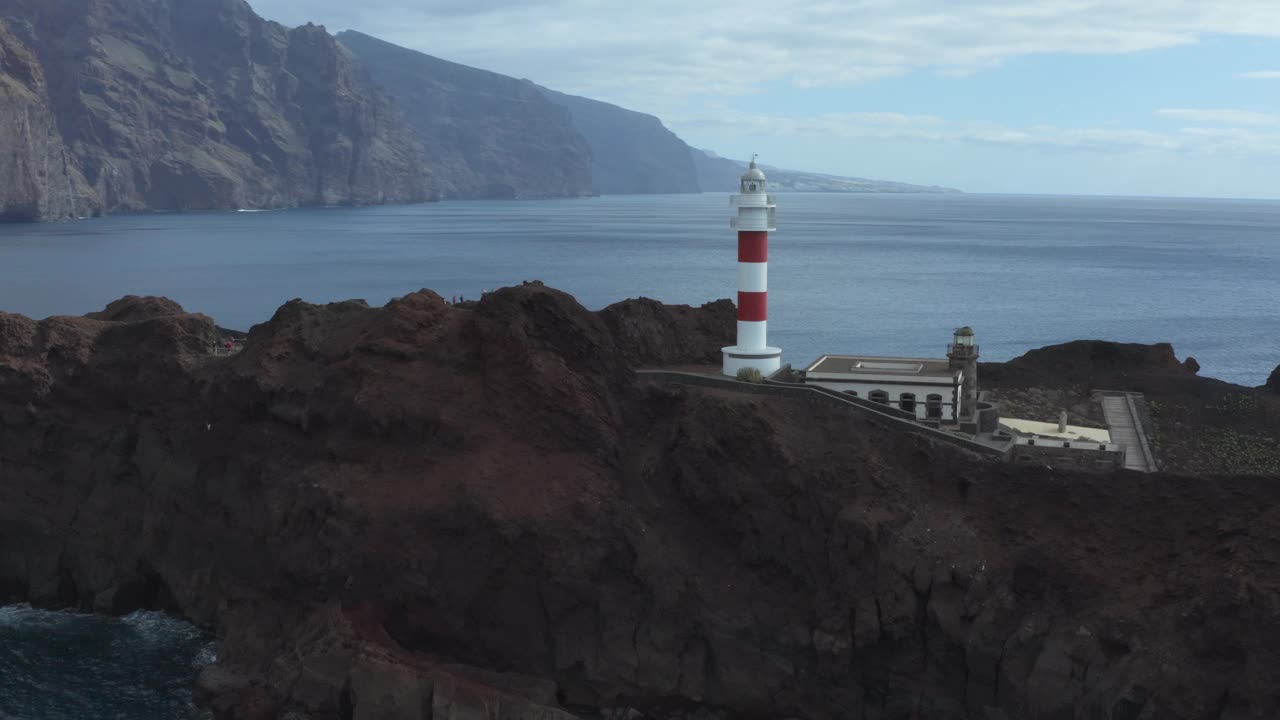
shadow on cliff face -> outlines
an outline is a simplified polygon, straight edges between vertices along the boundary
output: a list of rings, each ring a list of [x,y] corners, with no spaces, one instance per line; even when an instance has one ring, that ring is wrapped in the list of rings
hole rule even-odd
[[[0,224],[15,223],[27,223],[36,222],[41,219],[41,214],[38,207],[33,205],[17,206],[11,206],[0,208]]]
[[[155,299],[131,299],[90,318],[0,318],[0,586],[37,602],[107,610],[159,604],[220,631],[220,663],[201,678],[202,695],[220,717],[468,717],[501,706],[504,717],[566,719],[571,709],[631,718],[1275,717],[1280,705],[1274,678],[1280,662],[1279,486],[1270,480],[1129,474],[1087,475],[989,464],[913,435],[894,434],[823,404],[645,382],[629,371],[641,365],[705,362],[733,337],[732,304],[676,309],[641,300],[590,313],[563,293],[532,283],[495,292],[465,310],[423,290],[374,309],[359,301],[317,306],[294,300],[249,333],[242,353],[221,359],[207,355],[213,321]]]

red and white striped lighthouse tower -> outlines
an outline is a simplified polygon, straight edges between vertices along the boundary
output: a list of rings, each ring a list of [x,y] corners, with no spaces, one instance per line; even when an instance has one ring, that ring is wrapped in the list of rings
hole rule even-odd
[[[767,345],[767,281],[768,233],[775,229],[776,206],[772,195],[766,192],[766,179],[753,158],[741,181],[741,194],[731,196],[731,204],[737,207],[737,217],[732,219],[730,226],[738,230],[737,345],[723,348],[723,374],[733,376],[742,368],[755,368],[767,377],[780,368],[781,349]]]

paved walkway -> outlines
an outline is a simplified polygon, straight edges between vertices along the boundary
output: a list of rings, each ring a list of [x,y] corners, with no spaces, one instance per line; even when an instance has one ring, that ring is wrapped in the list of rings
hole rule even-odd
[[[1130,399],[1123,395],[1103,395],[1102,402],[1105,418],[1110,429],[1112,442],[1122,445],[1125,450],[1125,468],[1148,473],[1152,471],[1143,447],[1145,439],[1140,436],[1139,424],[1132,411]]]

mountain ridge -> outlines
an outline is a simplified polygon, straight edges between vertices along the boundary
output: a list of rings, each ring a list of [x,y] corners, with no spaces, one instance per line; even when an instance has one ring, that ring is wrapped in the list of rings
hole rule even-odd
[[[771,189],[794,192],[879,193],[935,193],[957,194],[960,190],[938,186],[925,186],[907,183],[785,169],[761,163],[762,170],[766,173]],[[720,190],[727,191],[736,189],[738,177],[747,167],[748,163],[725,158],[709,150],[693,148],[700,183],[704,192]]]

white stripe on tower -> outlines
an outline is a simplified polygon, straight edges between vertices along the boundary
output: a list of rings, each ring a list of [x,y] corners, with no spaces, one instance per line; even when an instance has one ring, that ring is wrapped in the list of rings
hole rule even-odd
[[[767,346],[767,321],[741,321],[737,321],[737,346],[744,349],[761,349]]]
[[[767,292],[767,262],[738,262],[738,292]]]

